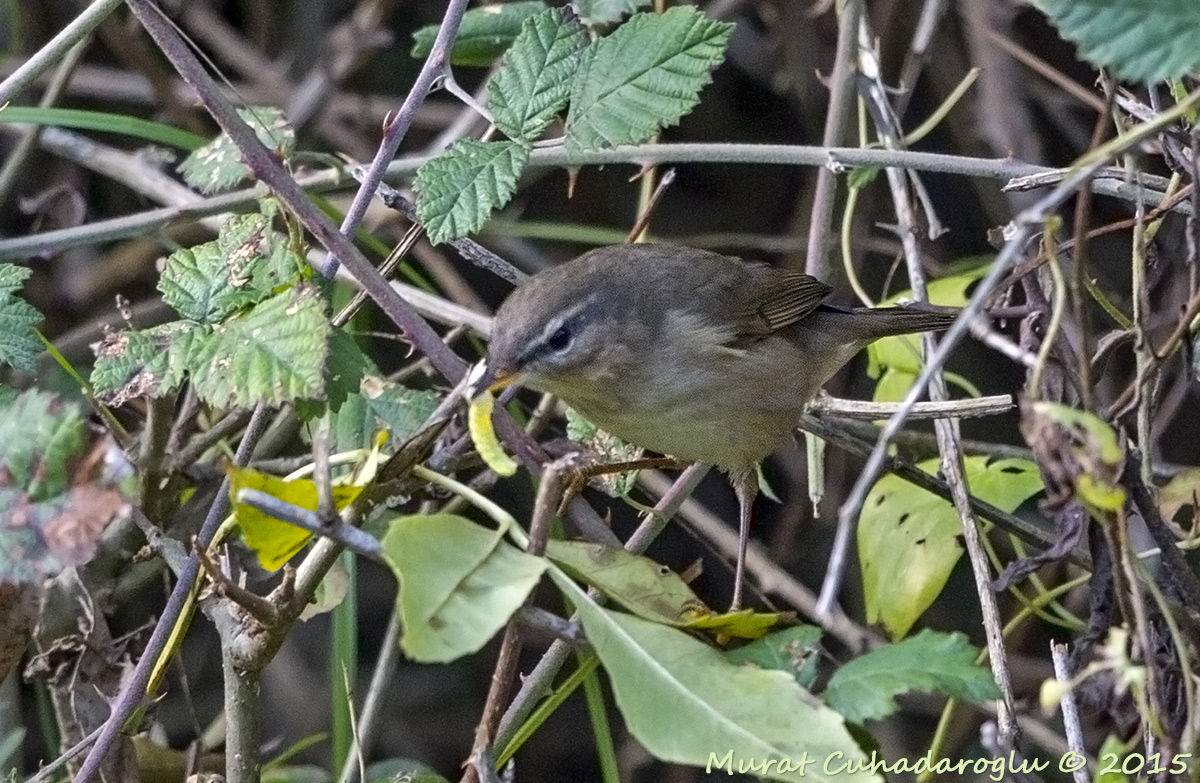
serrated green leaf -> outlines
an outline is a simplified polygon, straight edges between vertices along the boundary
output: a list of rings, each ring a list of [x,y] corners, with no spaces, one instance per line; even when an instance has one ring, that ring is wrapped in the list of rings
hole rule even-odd
[[[612,464],[632,461],[641,458],[644,450],[600,429],[586,419],[573,408],[568,407],[566,411],[566,433],[568,438],[584,447],[587,451],[593,453],[600,464]],[[638,477],[638,471],[627,471],[619,473],[603,474],[592,478],[588,483],[601,489],[612,497],[626,497],[635,485]]]
[[[546,561],[523,552],[503,541],[503,531],[488,530],[460,516],[444,514],[397,518],[382,541],[385,558],[400,581],[399,607],[404,630],[400,644],[411,658],[425,662],[446,662],[479,650],[523,603],[546,567]]]
[[[577,69],[581,53],[588,44],[588,36],[581,24],[571,15],[560,9],[549,9],[523,21],[520,33],[507,53],[500,68],[487,84],[489,103],[497,129],[514,140],[534,141],[566,106],[570,95],[572,79]]]
[[[363,375],[357,393],[351,394],[336,413],[333,424],[332,440],[335,450],[340,451],[369,447],[377,430],[384,429],[389,433],[389,446],[398,446],[415,433],[441,401],[435,392],[410,389],[375,375]]]
[[[903,636],[940,593],[963,551],[959,542],[960,520],[951,503],[894,475],[882,476],[867,496],[858,526],[857,539],[868,623],[881,622],[895,639]],[[1009,513],[1043,488],[1035,462],[1017,459],[993,460],[976,456],[965,458],[964,465],[969,491],[977,497]],[[940,460],[936,458],[919,463],[918,467],[931,475],[940,468]]]
[[[34,328],[41,320],[41,315],[29,304],[16,296],[23,283],[32,273],[28,268],[7,264],[0,264],[0,364],[7,364],[19,370],[32,374],[36,371],[37,356],[43,351],[43,345]]]
[[[556,568],[548,573],[576,607],[586,635],[610,679],[618,706],[631,734],[655,757],[668,762],[706,766],[731,774],[742,764],[741,771],[774,780],[861,783],[880,780],[870,773],[864,755],[848,733],[842,717],[819,703],[788,674],[730,662],[724,655],[680,630],[601,608]]]
[[[76,406],[65,403],[55,395],[37,390],[29,390],[20,394],[0,412],[0,486],[14,487],[36,502],[62,494],[69,484],[68,467],[70,462],[80,456],[86,445],[86,424]]]
[[[186,318],[205,323],[216,323],[237,310],[266,298],[281,286],[295,282],[301,275],[305,261],[293,252],[287,237],[272,228],[268,217],[258,213],[233,216],[222,226],[217,240],[175,252],[167,260],[158,287],[166,303]]]
[[[1033,4],[1046,13],[1063,37],[1077,43],[1081,56],[1096,65],[1110,69],[1123,80],[1153,82],[1182,76],[1200,66],[1200,5],[1192,0],[1032,0]]]
[[[710,71],[722,61],[734,25],[711,20],[691,6],[676,6],[661,14],[638,13],[610,35],[591,44],[581,58],[580,72],[575,78],[566,127],[566,147],[569,154],[645,141],[661,129],[674,124],[697,104],[699,92],[710,80]]]
[[[176,321],[143,330],[126,331],[107,334],[97,349],[97,356],[90,380],[98,399],[107,405],[118,408],[133,398],[156,398],[170,393],[182,382],[193,347],[208,337],[209,327],[187,321]]]
[[[856,658],[840,667],[830,680],[824,695],[828,704],[852,722],[858,723],[891,715],[897,708],[893,697],[914,690],[937,693],[956,699],[977,702],[999,698],[1001,694],[989,670],[973,663],[977,652],[964,635],[957,633],[947,634],[925,629],[912,638],[882,647]]]
[[[240,151],[228,136],[223,133],[215,139],[191,153],[179,166],[178,170],[188,185],[206,194],[216,193],[234,187],[252,174],[249,168],[243,163]],[[279,109],[267,106],[239,108],[238,114],[255,132],[261,142],[268,148],[285,158],[294,149],[295,137],[294,130]]]
[[[803,689],[811,689],[817,678],[820,655],[820,641],[824,632],[818,626],[800,625],[772,633],[725,653],[726,659],[737,664],[751,663],[761,668],[789,672]]]
[[[324,370],[328,355],[330,326],[325,314],[325,303],[316,287],[305,284],[289,289],[262,302],[249,311],[236,315],[214,328],[211,335],[192,350],[189,363],[193,386],[203,400],[217,407],[249,407],[260,402],[273,406],[298,400],[325,399]]]
[[[606,24],[616,21],[640,7],[649,3],[649,0],[576,0],[575,4],[583,18],[594,24]]]
[[[505,205],[515,191],[519,175],[528,160],[529,148],[526,144],[512,141],[484,142],[463,138],[442,154],[421,166],[413,183],[418,195],[417,202],[418,217],[425,226],[431,242],[437,244],[472,233],[483,225],[493,211]]]
[[[503,54],[517,36],[524,20],[546,9],[546,5],[538,0],[521,2],[499,3],[469,10],[463,15],[450,54],[451,65],[486,67]],[[414,57],[426,57],[431,50],[439,29],[439,25],[430,25],[417,30],[413,35],[414,44],[410,54]]]

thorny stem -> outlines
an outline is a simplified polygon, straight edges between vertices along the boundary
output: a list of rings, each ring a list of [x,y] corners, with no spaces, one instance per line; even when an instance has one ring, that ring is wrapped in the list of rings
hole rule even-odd
[[[467,5],[467,0],[449,0],[440,26],[429,54],[398,112],[386,128],[380,146],[365,175],[340,228],[343,235],[351,235],[360,223],[390,162],[394,157],[418,110],[437,78],[443,74],[448,65],[448,55]],[[338,261],[346,262],[332,255],[327,270],[321,270],[329,278],[336,270]]]
[[[857,44],[857,36],[864,0],[846,0],[841,10],[834,63],[830,77],[830,101],[823,134],[823,147],[834,147],[843,141],[850,113],[850,107],[854,94],[855,62],[854,52]],[[837,173],[830,160],[818,170],[809,225],[808,245],[805,268],[807,273],[821,279],[828,279],[829,272],[827,239],[832,219],[836,195]]]

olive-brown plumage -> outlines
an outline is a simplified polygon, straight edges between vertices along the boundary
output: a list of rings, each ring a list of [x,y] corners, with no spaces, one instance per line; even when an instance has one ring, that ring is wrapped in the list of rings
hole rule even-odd
[[[693,248],[650,244],[606,246],[533,276],[510,295],[495,315],[487,362],[489,377],[555,394],[601,428],[629,442],[666,455],[713,464],[729,473],[743,501],[743,529],[748,524],[749,502],[755,491],[755,466],[789,437],[805,405],[825,382],[866,345],[880,337],[947,328],[953,320],[953,314],[897,307],[841,309],[821,304],[831,289],[812,277]]]

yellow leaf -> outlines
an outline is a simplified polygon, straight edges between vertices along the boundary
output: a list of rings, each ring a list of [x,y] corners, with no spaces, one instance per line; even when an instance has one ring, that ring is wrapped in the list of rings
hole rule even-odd
[[[312,534],[301,528],[275,518],[239,501],[241,489],[252,489],[261,491],[278,499],[309,511],[315,511],[317,506],[317,491],[314,482],[304,479],[290,481],[246,468],[231,467],[227,469],[231,479],[230,494],[237,523],[241,527],[246,544],[255,552],[263,568],[272,571],[278,570],[311,539]],[[332,492],[336,506],[340,510],[350,504],[362,491],[362,487],[346,486],[334,486]]]

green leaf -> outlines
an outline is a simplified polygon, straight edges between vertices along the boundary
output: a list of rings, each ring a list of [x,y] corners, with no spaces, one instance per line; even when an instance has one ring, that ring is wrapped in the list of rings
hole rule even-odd
[[[363,375],[357,393],[351,394],[337,411],[333,423],[333,442],[335,451],[346,451],[370,446],[375,433],[381,429],[388,431],[390,446],[399,446],[416,432],[441,401],[433,391],[414,390],[375,375]]]
[[[566,407],[566,434],[569,439],[579,444],[588,452],[595,456],[598,464],[613,464],[631,461],[641,458],[644,450],[600,429],[586,419],[573,408]],[[603,474],[592,478],[588,484],[599,488],[612,497],[626,497],[635,485],[638,477],[638,471],[627,471],[619,473]]]
[[[170,393],[182,382],[192,350],[209,336],[209,327],[186,321],[176,321],[143,330],[133,330],[107,334],[97,349],[97,356],[90,380],[97,397],[104,404],[119,408],[133,398],[157,398]]]
[[[707,766],[732,774],[734,770],[782,781],[840,781],[850,783],[880,780],[853,765],[860,762],[869,769],[862,752],[847,731],[842,717],[818,702],[787,673],[729,662],[723,654],[679,630],[601,608],[556,568],[549,573],[577,609],[587,637],[609,676],[618,706],[632,735],[655,757],[668,762]]]
[[[131,116],[95,111],[49,107],[15,106],[9,105],[0,110],[0,123],[22,123],[115,133],[189,151],[195,150],[207,142],[206,138],[171,126]]]
[[[722,61],[734,25],[710,20],[692,6],[676,6],[661,14],[638,13],[610,35],[593,43],[582,56],[580,70],[575,79],[566,126],[566,147],[569,154],[645,141],[661,129],[674,124],[697,104],[699,92],[710,80],[710,71]]]
[[[86,445],[86,424],[77,407],[65,403],[54,394],[28,389],[0,411],[0,486],[15,487],[35,501],[62,495],[69,483],[69,463],[81,455]]]
[[[674,625],[680,624],[686,612],[705,606],[687,584],[677,574],[648,558],[628,552],[622,548],[587,542],[548,541],[545,556],[574,577],[595,588],[630,611],[647,620]]]
[[[305,261],[292,250],[287,237],[271,228],[270,219],[264,215],[256,213],[233,216],[222,226],[217,240],[174,252],[167,260],[158,286],[165,302],[186,318],[205,323],[216,323],[237,310],[266,298],[278,288],[297,281],[306,265]]]
[[[505,205],[515,192],[518,176],[528,160],[529,148],[526,144],[512,141],[482,142],[472,139],[461,139],[442,154],[421,166],[413,183],[418,195],[417,204],[418,217],[425,226],[431,242],[437,244],[475,232],[485,223],[492,211]]]
[[[364,377],[369,373],[378,373],[378,369],[371,360],[359,347],[353,335],[343,328],[339,327],[332,330],[330,340],[330,354],[326,366],[326,397],[329,410],[337,414],[346,401],[359,392]]]
[[[802,688],[811,689],[817,678],[820,655],[820,642],[823,632],[818,626],[801,625],[780,630],[725,653],[726,659],[734,663],[750,663],[764,669],[778,670],[790,673]]]
[[[1077,44],[1081,56],[1096,65],[1110,69],[1121,78],[1128,81],[1153,82],[1182,76],[1200,66],[1200,5],[1192,0],[1032,0],[1033,4],[1045,13],[1063,36]]]
[[[210,337],[194,348],[188,360],[193,385],[201,398],[215,407],[249,407],[260,402],[273,406],[298,400],[325,399],[324,369],[328,354],[330,326],[325,314],[325,304],[316,286],[305,284],[289,289],[262,302],[249,311],[236,315],[214,328]]]
[[[622,548],[587,542],[549,541],[545,556],[572,576],[588,584],[642,618],[671,626],[743,638],[758,638],[788,618],[778,613],[757,613],[749,609],[719,614],[707,607],[681,578],[669,569],[646,557],[630,553]]]
[[[490,531],[464,518],[447,514],[400,517],[393,522],[383,540],[384,556],[400,582],[399,607],[404,630],[400,645],[412,659],[424,662],[447,662],[479,650],[524,602],[546,568],[546,560],[522,552],[503,540],[503,530]]]
[[[523,21],[520,33],[507,53],[500,68],[487,84],[489,104],[497,128],[513,140],[534,141],[566,106],[570,96],[572,78],[577,70],[581,53],[588,44],[588,35],[577,20],[561,9],[548,9]]]
[[[222,133],[216,139],[191,153],[177,168],[188,185],[206,194],[216,193],[236,186],[251,175],[251,170],[243,163],[239,149],[226,134]],[[240,108],[237,113],[255,132],[259,139],[267,148],[285,158],[295,145],[295,133],[280,110],[269,106]]]
[[[1117,736],[1109,733],[1105,738],[1096,757],[1104,761],[1104,768],[1094,777],[1094,783],[1129,783],[1129,777],[1120,771],[1122,764],[1108,764],[1108,759],[1124,761],[1128,752],[1125,743]]]
[[[880,719],[895,712],[898,707],[893,697],[914,690],[939,693],[952,698],[976,702],[999,698],[1001,694],[988,670],[973,663],[977,652],[961,633],[944,634],[925,629],[912,638],[882,647],[854,659],[840,667],[830,680],[824,695],[828,704],[851,721],[859,724],[870,719]]]
[[[7,264],[0,264],[0,364],[6,364],[30,374],[35,374],[38,356],[44,347],[34,327],[43,319],[36,309],[15,295],[24,282],[32,273],[28,268]]]
[[[631,13],[639,7],[648,4],[649,0],[577,0],[575,4],[583,18],[594,24],[605,24],[617,21],[627,14]]]
[[[546,9],[546,5],[538,0],[488,5],[467,11],[461,21],[450,54],[451,65],[486,67],[503,54],[517,36],[524,20]],[[439,29],[439,25],[429,25],[418,30],[413,34],[414,44],[410,54],[414,57],[426,57],[431,50]]]
[[[962,525],[951,503],[894,475],[887,475],[878,480],[865,501],[858,528],[858,548],[868,623],[881,622],[894,638],[902,637],[938,596],[963,551],[958,539]],[[1027,460],[1002,459],[989,462],[987,457],[965,457],[964,464],[969,491],[977,497],[1009,513],[1043,488],[1036,464]],[[940,460],[936,458],[919,463],[918,467],[931,475],[940,468]]]

